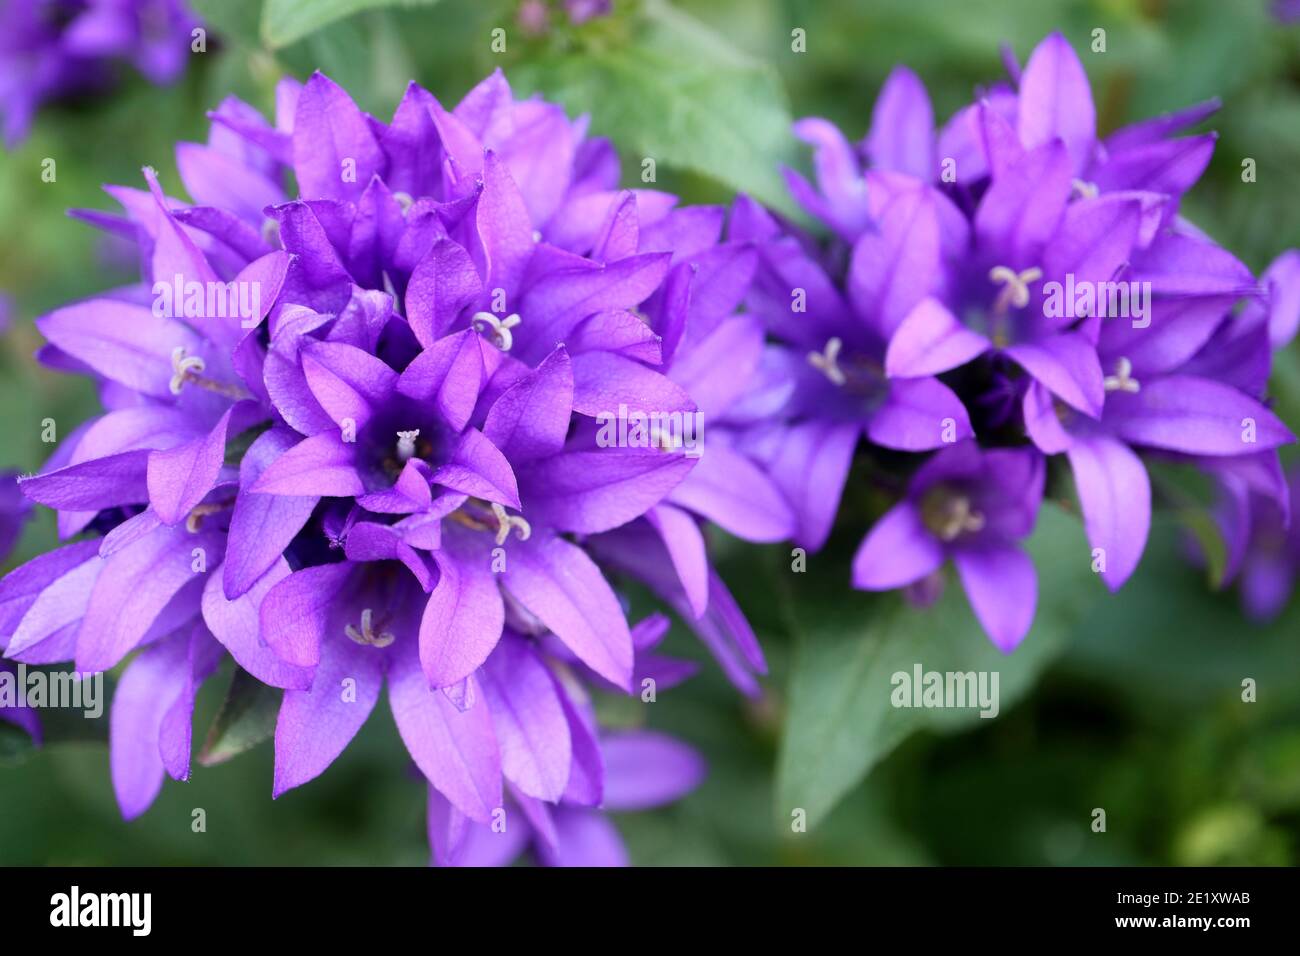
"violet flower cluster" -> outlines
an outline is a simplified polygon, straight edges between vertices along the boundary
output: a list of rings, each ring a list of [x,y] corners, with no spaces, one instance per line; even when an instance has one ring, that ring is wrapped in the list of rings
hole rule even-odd
[[[644,580],[689,621],[745,690],[765,668],[754,634],[706,557],[704,518],[758,541],[787,537],[793,519],[775,486],[743,452],[728,450],[727,416],[757,376],[763,333],[759,319],[736,312],[758,262],[751,244],[721,241],[722,208],[679,208],[673,195],[618,189],[619,161],[611,145],[542,99],[517,100],[497,72],[450,110],[413,83],[388,124],[365,114],[325,75],[280,83],[274,122],[233,98],[215,110],[209,142],[179,144],[176,163],[192,204],[167,197],[149,168],[145,188],[108,187],[123,212],[77,211],[73,214],[139,245],[145,281],[40,317],[45,365],[97,379],[105,413],[66,437],[43,472],[20,483],[25,496],[55,509],[65,546],[16,569],[0,585],[0,649],[26,665],[71,661],[79,673],[123,669],[111,706],[111,774],[126,817],[148,808],[166,776],[188,778],[194,694],[227,655],[262,683],[285,690],[275,731],[275,796],[316,778],[344,751],[385,690],[397,730],[429,785],[429,832],[439,863],[506,861],[527,843],[544,863],[621,863],[623,848],[602,810],[640,809],[673,800],[699,783],[704,766],[687,746],[653,731],[601,731],[590,690],[656,695],[691,675],[692,665],[656,653],[669,619],[657,613],[632,625],[605,569]]]
[[[46,101],[100,90],[111,84],[118,64],[129,64],[151,82],[160,85],[170,83],[180,75],[191,50],[192,31],[199,22],[182,0],[0,0],[0,126],[5,144],[11,149],[24,138],[37,111]]]
[[[1184,132],[1214,112],[1215,102],[1128,126],[1100,140],[1087,75],[1065,38],[1053,34],[1034,50],[1023,70],[1010,61],[1011,82],[993,85],[936,131],[931,104],[919,78],[901,66],[891,74],[875,105],[869,134],[854,145],[824,119],[802,120],[795,132],[814,147],[815,185],[791,170],[786,174],[793,197],[834,235],[826,248],[742,198],[731,235],[758,243],[763,258],[749,305],[766,319],[772,339],[763,364],[774,411],[767,425],[746,435],[744,446],[773,476],[796,512],[797,542],[813,550],[826,542],[860,441],[882,452],[929,453],[893,506],[869,529],[853,561],[852,584],[867,591],[906,588],[914,600],[930,600],[942,586],[941,568],[950,560],[987,635],[1008,653],[1031,629],[1037,598],[1037,574],[1021,543],[1034,529],[1050,458],[1063,455],[1072,473],[1096,570],[1112,590],[1130,578],[1147,544],[1153,498],[1146,463],[1159,458],[1194,464],[1236,492],[1273,503],[1282,521],[1290,510],[1276,449],[1295,439],[1269,407],[1266,391],[1272,351],[1291,337],[1300,318],[1300,271],[1294,251],[1281,257],[1261,279],[1179,214],[1179,203],[1209,163],[1216,136]]]

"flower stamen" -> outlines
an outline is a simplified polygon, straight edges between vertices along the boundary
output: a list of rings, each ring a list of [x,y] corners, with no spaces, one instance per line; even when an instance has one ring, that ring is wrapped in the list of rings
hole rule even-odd
[[[394,642],[395,637],[391,632],[383,631],[376,633],[373,628],[372,619],[372,609],[367,608],[362,611],[360,631],[352,624],[346,626],[345,631],[348,637],[360,645],[382,648],[389,646]]]
[[[415,454],[416,448],[415,441],[420,434],[420,429],[397,432],[398,441],[396,453],[399,462],[404,463],[412,458]]]
[[[1071,180],[1072,192],[1072,196],[1085,199],[1095,199],[1099,194],[1099,188],[1095,183],[1077,178]]]
[[[1106,392],[1121,391],[1135,394],[1140,391],[1140,382],[1132,376],[1132,362],[1125,357],[1120,357],[1116,363],[1116,374],[1104,377],[1104,388]]]
[[[472,326],[478,333],[489,336],[498,349],[506,353],[512,348],[513,340],[511,329],[521,324],[521,317],[517,314],[512,314],[501,320],[491,312],[481,311],[472,316]]]
[[[847,378],[837,362],[843,345],[842,340],[837,337],[832,337],[826,343],[822,352],[808,352],[807,359],[812,366],[820,371],[836,386],[842,386],[846,384]]]
[[[185,384],[189,383],[235,400],[243,400],[251,397],[244,389],[206,377],[202,374],[206,367],[205,361],[198,355],[188,355],[185,346],[178,346],[172,350],[172,363],[173,375],[169,383],[169,390],[175,395],[180,395]]]
[[[1010,307],[1023,308],[1029,304],[1030,298],[1029,284],[1041,280],[1043,273],[1039,267],[1031,267],[1018,273],[1007,266],[997,265],[989,271],[989,281],[1003,285],[993,306],[994,314],[1004,314]]]
[[[229,509],[233,506],[235,500],[231,499],[223,502],[216,502],[205,504],[200,504],[194,507],[187,516],[185,522],[185,529],[192,534],[198,533],[203,518],[212,514],[216,514]]]
[[[186,381],[196,377],[205,370],[206,365],[202,357],[186,355],[187,351],[184,346],[176,346],[172,352],[172,361],[173,375],[168,387],[173,395],[179,395]]]
[[[519,515],[509,515],[504,507],[498,503],[493,502],[490,507],[498,523],[495,541],[498,546],[504,545],[512,529],[516,531],[518,539],[522,541],[528,540],[531,535],[531,525]]]

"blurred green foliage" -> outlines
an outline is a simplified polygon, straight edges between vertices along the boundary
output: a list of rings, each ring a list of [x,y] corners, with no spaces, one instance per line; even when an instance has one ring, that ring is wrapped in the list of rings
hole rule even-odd
[[[636,862],[648,864],[1295,864],[1300,848],[1300,605],[1265,629],[1244,622],[1233,594],[1215,594],[1184,557],[1186,529],[1159,521],[1144,566],[1118,597],[1107,594],[1076,562],[1072,522],[1053,507],[1035,544],[1044,585],[1038,623],[1026,646],[1007,661],[986,646],[955,586],[931,612],[902,612],[892,601],[847,595],[848,559],[872,511],[851,488],[842,529],[802,576],[788,573],[789,550],[717,539],[722,572],[759,632],[772,669],[761,700],[739,698],[680,627],[669,636],[669,650],[703,661],[702,675],[649,705],[610,697],[600,707],[610,723],[648,723],[678,734],[705,752],[712,772],[698,792],[664,811],[618,817]],[[1218,95],[1216,158],[1183,211],[1256,270],[1300,239],[1300,31],[1272,21],[1265,0],[1037,0],[678,0],[617,0],[614,16],[575,28],[554,15],[549,33],[529,37],[516,27],[514,0],[385,3],[380,0],[196,0],[218,40],[171,89],[126,80],[115,95],[45,110],[23,147],[0,157],[0,286],[19,316],[0,348],[0,465],[33,471],[50,450],[40,439],[43,418],[54,418],[62,436],[97,409],[91,386],[38,368],[29,357],[39,341],[30,319],[62,302],[135,279],[136,267],[115,244],[63,215],[67,207],[110,207],[100,183],[138,183],[141,165],[158,167],[168,191],[180,194],[171,145],[206,136],[205,111],[232,93],[268,110],[277,77],[321,68],[347,87],[363,107],[386,119],[411,78],[451,103],[491,69],[501,65],[515,86],[593,113],[593,131],[616,139],[631,184],[643,155],[658,159],[659,185],[694,201],[724,202],[739,188],[786,209],[776,167],[807,160],[785,131],[791,116],[825,115],[860,137],[882,79],[896,63],[907,63],[927,82],[941,119],[1003,73],[1000,43],[1022,60],[1045,33],[1060,29],[1075,43],[1091,76],[1102,129]],[[65,740],[33,754],[14,733],[0,733],[0,864],[423,864],[425,794],[382,705],[341,760],[319,781],[271,802],[271,746],[259,742],[275,700],[243,693],[218,717],[232,675],[228,664],[199,697],[195,769],[190,784],[170,783],[143,819],[123,824],[113,803],[103,740]],[[1001,668],[1003,708],[997,720],[902,720],[863,690],[902,661],[921,659],[928,669]],[[1293,425],[1300,420],[1300,366],[1295,351],[1277,357],[1276,400]],[[12,564],[53,545],[53,521],[46,513],[29,530]],[[107,722],[77,722],[54,736],[103,736]],[[1093,29],[1106,30],[1106,53],[1085,52]],[[810,832],[792,833],[793,808],[809,811]],[[506,52],[489,49],[492,28],[507,28]],[[190,831],[194,807],[207,810],[207,833]],[[1242,703],[1242,680],[1257,681],[1257,703]],[[57,182],[41,182],[41,161],[56,160]],[[1091,831],[1094,807],[1106,810],[1107,832]],[[1256,160],[1257,182],[1241,181],[1243,159]],[[791,50],[794,29],[806,31],[807,53]]]

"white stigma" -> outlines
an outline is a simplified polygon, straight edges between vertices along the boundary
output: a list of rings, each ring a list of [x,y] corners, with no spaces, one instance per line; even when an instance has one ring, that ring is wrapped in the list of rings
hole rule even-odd
[[[1099,188],[1095,183],[1077,178],[1071,180],[1072,191],[1072,195],[1085,199],[1091,199],[1096,198],[1099,194]]]
[[[1018,273],[1009,267],[1000,265],[992,268],[989,273],[990,282],[1003,285],[993,306],[994,313],[1004,313],[1008,307],[1024,308],[1030,301],[1030,284],[1041,279],[1043,274],[1039,267],[1031,267]]]
[[[1135,394],[1140,391],[1140,384],[1138,380],[1132,377],[1132,362],[1125,357],[1120,357],[1116,363],[1116,374],[1104,377],[1104,387],[1106,392],[1121,391]]]
[[[946,515],[944,523],[938,532],[940,538],[945,541],[950,541],[954,540],[963,533],[974,533],[983,529],[985,525],[985,518],[981,513],[972,509],[969,499],[964,496],[958,496],[952,500],[950,512]]]
[[[498,503],[491,503],[491,508],[498,523],[496,538],[497,545],[504,545],[512,529],[516,531],[519,540],[524,541],[528,540],[531,534],[531,525],[519,515],[512,516],[507,513],[505,508]]]
[[[262,224],[261,233],[262,240],[273,248],[281,248],[281,233],[280,224],[277,220],[270,218],[265,218]]]
[[[389,646],[394,642],[395,637],[391,632],[383,631],[377,634],[373,631],[372,620],[372,611],[369,607],[362,611],[360,631],[352,624],[346,626],[345,631],[348,637],[358,644],[382,648]]]
[[[393,191],[392,197],[399,207],[404,217],[407,214],[414,201],[412,197],[409,193],[402,191]]]
[[[810,352],[807,357],[808,361],[812,366],[820,371],[836,386],[843,386],[847,380],[838,363],[838,358],[843,344],[841,339],[837,337],[831,337],[826,343],[822,352]]]
[[[399,461],[404,463],[412,458],[415,453],[415,440],[420,434],[419,429],[405,431],[397,431],[398,442],[396,454]]]
[[[517,314],[512,314],[501,320],[491,312],[481,311],[472,316],[472,327],[481,334],[488,335],[496,346],[503,352],[507,352],[511,349],[513,342],[511,329],[521,324],[521,317]]]
[[[203,372],[206,366],[204,360],[198,356],[188,356],[185,346],[178,346],[172,350],[172,361],[173,375],[169,384],[170,391],[175,395],[179,395],[185,383],[191,374],[198,374]]]

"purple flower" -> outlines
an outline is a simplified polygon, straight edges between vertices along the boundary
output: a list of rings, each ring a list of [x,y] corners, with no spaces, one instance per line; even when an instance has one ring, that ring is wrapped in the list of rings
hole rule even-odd
[[[12,471],[0,472],[0,561],[6,560],[17,543],[25,526],[32,514],[32,503],[21,492],[18,486],[18,473]]]
[[[226,652],[256,679],[285,691],[276,730],[275,795],[317,777],[346,747],[386,688],[400,736],[437,795],[442,860],[458,859],[461,835],[519,811],[512,833],[533,833],[540,858],[560,862],[610,850],[608,827],[595,812],[604,787],[624,787],[614,806],[672,798],[699,780],[699,762],[671,744],[661,780],[603,781],[603,750],[583,685],[622,692],[678,684],[692,668],[653,652],[668,623],[659,615],[633,628],[603,567],[601,541],[647,531],[673,559],[649,570],[618,566],[660,588],[747,690],[764,665],[751,629],[709,563],[699,522],[707,518],[757,540],[776,540],[792,526],[783,498],[747,456],[729,449],[729,418],[756,376],[763,332],[756,319],[733,315],[753,274],[755,253],[745,242],[720,242],[722,210],[680,209],[668,194],[617,189],[617,156],[551,103],[516,100],[498,72],[448,112],[427,91],[412,85],[389,125],[367,116],[326,76],[280,83],[274,125],[237,100],[221,103],[207,144],[180,144],[176,161],[194,206],[164,196],[149,169],[146,191],[109,187],[125,214],[78,211],[80,218],[140,244],[148,284],[62,308],[40,319],[46,365],[97,377],[107,413],[68,439],[24,493],[58,510],[61,535],[98,534],[29,563],[0,584],[0,605],[12,610],[7,656],[101,671],[131,655],[112,709],[113,772],[122,812],[133,817],[150,805],[165,775],[187,776],[193,694]],[[687,487],[701,465],[700,432],[671,426],[717,416],[720,464],[765,496],[747,505],[730,500],[718,468]],[[299,188],[296,199],[279,185],[290,171]],[[721,356],[735,357],[731,369],[712,374]]]
[[[915,74],[898,67],[885,82],[865,141],[852,145],[824,119],[801,120],[794,132],[814,147],[815,185],[791,170],[786,173],[793,197],[834,234],[826,247],[741,200],[738,234],[757,243],[763,257],[750,302],[776,340],[767,353],[769,421],[746,438],[796,508],[799,543],[819,547],[831,527],[861,426],[872,445],[921,452],[975,435],[989,456],[1029,438],[1042,453],[1068,455],[1096,564],[1107,585],[1116,589],[1132,574],[1145,546],[1151,511],[1150,485],[1139,453],[1190,460],[1206,471],[1249,474],[1253,487],[1276,496],[1281,486],[1275,449],[1294,437],[1267,405],[1270,345],[1293,334],[1300,315],[1294,252],[1282,257],[1259,284],[1241,263],[1177,215],[1179,202],[1210,161],[1214,135],[1175,136],[1215,110],[1214,102],[1124,128],[1103,141],[1096,138],[1093,99],[1081,64],[1063,37],[1053,34],[1036,47],[1023,71],[1011,60],[1012,84],[993,87],[936,133],[930,100]],[[1032,618],[981,601],[971,570],[955,559],[978,615],[997,645],[1009,651],[1024,635]],[[905,509],[882,532],[871,532],[855,567],[855,585],[874,589],[912,584],[916,577],[891,578],[871,544],[902,533]],[[1033,594],[1024,557],[1005,566],[1007,594]],[[911,552],[923,578],[948,551],[932,546]]]
[[[1236,582],[1246,615],[1257,622],[1266,623],[1278,617],[1289,603],[1300,569],[1300,527],[1291,518],[1300,507],[1300,469],[1292,467],[1279,503],[1278,492],[1268,487],[1262,491],[1253,486],[1247,474],[1220,475],[1223,494],[1216,516],[1226,544],[1227,560],[1223,575],[1223,584]]]
[[[191,32],[197,21],[180,0],[6,0],[0,7],[0,106],[5,144],[12,148],[25,136],[35,112],[44,101],[103,88],[111,81],[115,63],[128,62],[154,84],[167,84],[179,75],[190,52]]]
[[[1004,652],[1011,652],[1026,635],[1032,622],[1037,599],[1037,577],[1031,559],[1016,543],[1031,534],[1044,491],[1044,457],[1031,449],[996,449],[981,451],[972,439],[935,453],[913,476],[904,498],[877,521],[862,543],[853,561],[853,585],[865,590],[888,590],[918,584],[937,572],[948,559],[953,562],[975,614],[994,643]]]

